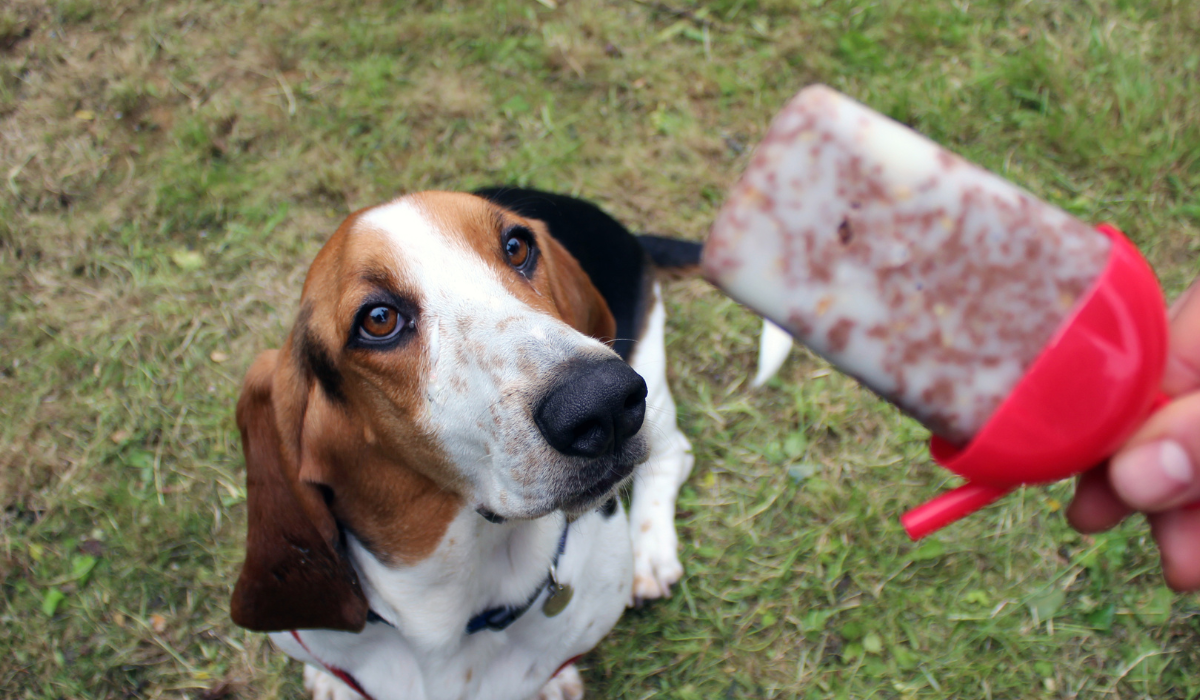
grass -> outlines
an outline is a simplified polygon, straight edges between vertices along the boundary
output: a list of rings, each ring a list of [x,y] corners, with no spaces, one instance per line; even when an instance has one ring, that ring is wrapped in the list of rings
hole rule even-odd
[[[805,83],[823,81],[917,128],[1086,219],[1119,224],[1142,247],[1172,295],[1200,272],[1200,5],[1184,0],[850,2],[846,0],[649,0],[366,3],[157,0],[13,0],[0,9],[0,662],[0,698],[300,697],[298,666],[228,621],[226,608],[244,533],[243,471],[232,411],[241,374],[257,351],[278,345],[291,321],[307,264],[347,211],[411,190],[519,183],[589,196],[636,229],[700,239],[776,108]],[[766,390],[748,389],[756,320],[694,279],[668,287],[673,387],[698,459],[678,516],[688,573],[672,599],[631,612],[585,663],[591,698],[1075,698],[1194,698],[1199,694],[1200,626],[1195,598],[1166,591],[1145,526],[1134,521],[1105,536],[1081,537],[1066,528],[1060,510],[1070,486],[1026,490],[916,546],[906,541],[895,516],[954,481],[928,462],[921,428],[802,352]]]

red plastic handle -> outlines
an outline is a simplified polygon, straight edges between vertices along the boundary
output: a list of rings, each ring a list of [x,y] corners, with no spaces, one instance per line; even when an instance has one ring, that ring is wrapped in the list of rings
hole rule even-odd
[[[992,502],[1020,485],[1054,482],[1089,469],[1109,458],[1161,403],[1159,388],[1166,359],[1167,343],[1166,305],[1155,275],[1135,247],[1115,228],[1104,224],[1096,228],[1113,242],[1106,268],[997,411],[967,445],[960,448],[934,435],[929,447],[936,462],[967,479],[969,484],[924,504],[901,519],[912,538],[917,539]]]
[[[912,540],[917,540],[991,504],[1013,490],[1013,487],[996,487],[978,483],[969,482],[961,486],[938,496],[922,505],[907,512],[901,518],[901,523]]]

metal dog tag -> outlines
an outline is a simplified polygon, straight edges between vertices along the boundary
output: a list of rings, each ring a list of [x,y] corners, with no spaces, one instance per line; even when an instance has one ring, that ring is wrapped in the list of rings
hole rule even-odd
[[[550,592],[543,605],[543,612],[548,617],[553,617],[561,613],[569,604],[573,596],[573,588],[568,584],[564,585],[553,581],[550,586]]]

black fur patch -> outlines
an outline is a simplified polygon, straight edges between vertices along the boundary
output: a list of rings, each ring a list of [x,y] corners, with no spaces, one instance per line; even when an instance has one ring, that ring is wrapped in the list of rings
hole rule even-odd
[[[617,496],[613,496],[604,502],[598,510],[605,519],[611,518],[616,513],[618,505]]]
[[[294,331],[293,350],[297,361],[306,373],[316,378],[326,396],[335,403],[343,404],[347,401],[342,389],[343,377],[337,369],[324,345],[314,335],[308,325],[311,314],[311,308],[306,306],[299,313]]]
[[[702,248],[702,244],[694,242],[644,234],[637,236],[639,242],[658,268],[674,268],[699,266]]]

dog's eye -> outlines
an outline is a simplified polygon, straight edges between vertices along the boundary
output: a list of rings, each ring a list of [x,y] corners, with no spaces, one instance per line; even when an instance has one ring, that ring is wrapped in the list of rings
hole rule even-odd
[[[504,253],[510,264],[519,272],[528,278],[532,277],[533,269],[536,263],[537,252],[533,242],[533,233],[526,228],[521,226],[516,226],[505,232],[503,244]]]
[[[511,264],[516,267],[520,267],[527,261],[529,254],[529,248],[528,243],[521,238],[514,237],[509,239],[506,245],[506,253]]]
[[[360,327],[360,335],[366,340],[387,340],[399,333],[403,326],[399,312],[390,306],[377,306],[370,309],[363,318]]]

